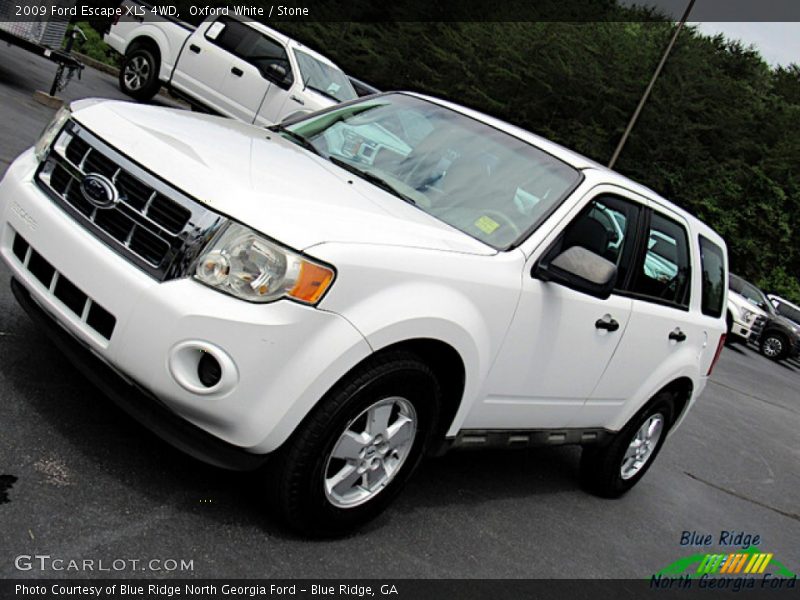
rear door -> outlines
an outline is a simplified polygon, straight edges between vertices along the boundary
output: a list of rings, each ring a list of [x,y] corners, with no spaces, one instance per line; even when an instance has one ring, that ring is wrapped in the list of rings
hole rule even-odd
[[[690,370],[698,366],[704,353],[715,351],[718,339],[711,339],[711,328],[717,324],[719,318],[703,318],[699,309],[700,299],[692,295],[693,289],[700,289],[698,240],[692,240],[688,223],[679,215],[652,202],[652,210],[647,211],[645,220],[646,244],[639,248],[628,285],[624,291],[632,300],[632,311],[623,342],[618,348],[597,386],[592,393],[576,424],[580,426],[608,426],[615,428],[624,424],[616,421],[630,416],[633,407],[649,399],[644,397],[670,382],[679,375],[698,376]]]

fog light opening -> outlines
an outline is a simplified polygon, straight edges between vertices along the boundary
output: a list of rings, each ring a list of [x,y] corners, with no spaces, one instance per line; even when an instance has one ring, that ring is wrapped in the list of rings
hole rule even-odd
[[[171,350],[168,361],[168,369],[174,380],[184,389],[194,394],[219,396],[230,392],[238,383],[238,371],[235,364],[230,356],[220,348],[207,342],[198,341],[185,341],[178,344]]]
[[[207,352],[202,352],[197,367],[197,374],[200,381],[205,387],[212,388],[218,384],[222,377],[222,368],[218,360],[211,354]]]

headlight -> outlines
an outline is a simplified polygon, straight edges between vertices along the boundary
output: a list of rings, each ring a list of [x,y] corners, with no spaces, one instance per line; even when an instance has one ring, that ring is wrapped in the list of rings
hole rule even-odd
[[[755,315],[755,313],[746,309],[742,309],[741,314],[742,318],[745,323],[749,323]]]
[[[65,105],[56,112],[52,120],[45,128],[36,143],[34,149],[35,155],[40,162],[44,159],[50,146],[57,135],[70,117],[71,113],[70,109]]]
[[[312,305],[319,301],[333,281],[335,271],[280,246],[238,223],[230,223],[207,249],[197,262],[194,277],[207,285],[241,299],[253,302],[269,302],[288,297]]]

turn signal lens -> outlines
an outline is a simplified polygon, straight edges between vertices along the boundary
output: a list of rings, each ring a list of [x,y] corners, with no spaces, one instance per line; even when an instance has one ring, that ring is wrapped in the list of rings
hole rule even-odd
[[[296,284],[288,294],[294,298],[307,303],[312,304],[316,303],[322,296],[329,286],[333,278],[333,271],[325,267],[321,266],[305,261],[301,263],[300,273]]]

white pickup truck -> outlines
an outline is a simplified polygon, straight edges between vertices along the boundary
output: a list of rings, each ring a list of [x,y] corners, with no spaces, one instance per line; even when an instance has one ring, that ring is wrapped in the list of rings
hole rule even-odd
[[[153,14],[147,5],[136,0],[125,0],[122,15],[113,25],[103,39],[116,51],[123,55],[118,84],[125,93],[138,100],[151,99],[163,84],[200,109],[258,125],[270,125],[286,118],[308,113],[356,98],[357,94],[345,73],[328,59],[297,42],[259,23],[236,17],[225,7],[195,28],[186,23]]]

